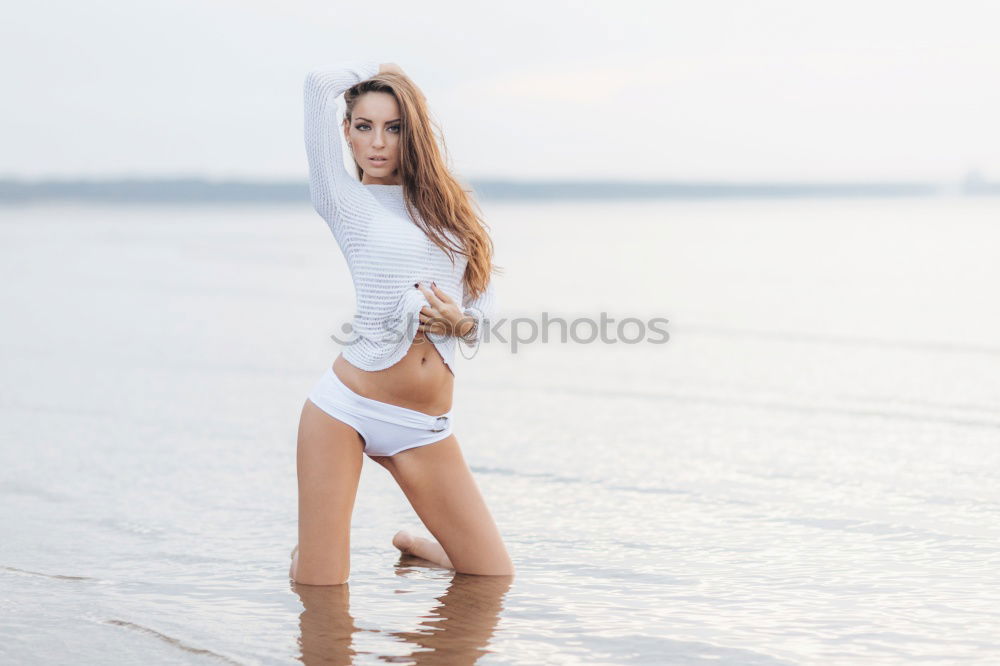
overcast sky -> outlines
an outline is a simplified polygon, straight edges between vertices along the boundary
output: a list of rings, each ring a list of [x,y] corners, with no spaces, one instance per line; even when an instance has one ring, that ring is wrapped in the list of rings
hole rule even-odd
[[[916,0],[613,2],[314,2],[310,0],[71,0],[9,4],[0,23],[0,69],[5,90],[1,113],[0,177],[190,176],[305,179],[306,165],[302,137],[302,80],[309,67],[363,58],[398,63],[423,89],[445,134],[453,166],[461,177],[774,180],[921,179],[955,181],[972,167],[1000,180],[1000,1],[929,2]]]

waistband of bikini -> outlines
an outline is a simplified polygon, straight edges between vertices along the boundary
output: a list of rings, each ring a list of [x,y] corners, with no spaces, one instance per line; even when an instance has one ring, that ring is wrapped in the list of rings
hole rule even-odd
[[[345,408],[358,410],[365,414],[375,418],[390,417],[392,421],[406,423],[419,427],[426,426],[432,428],[440,425],[439,420],[445,419],[450,421],[453,410],[439,415],[433,415],[406,407],[377,400],[358,394],[345,384],[329,366],[324,373],[323,380],[336,388],[336,396],[335,400]]]

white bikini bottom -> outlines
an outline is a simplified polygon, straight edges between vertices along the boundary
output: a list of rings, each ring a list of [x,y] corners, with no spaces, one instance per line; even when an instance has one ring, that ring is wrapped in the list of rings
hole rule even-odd
[[[364,453],[370,456],[390,456],[404,450],[437,442],[449,436],[452,431],[452,411],[436,416],[408,408],[379,401],[357,394],[344,384],[329,366],[326,371],[308,395],[309,400],[329,415],[353,427],[365,441]]]

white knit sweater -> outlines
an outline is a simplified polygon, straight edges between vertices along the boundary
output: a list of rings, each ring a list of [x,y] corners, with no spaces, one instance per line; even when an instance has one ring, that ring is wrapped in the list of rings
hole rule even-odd
[[[476,346],[495,309],[496,299],[492,279],[478,299],[467,299],[462,280],[468,259],[456,253],[455,263],[413,222],[405,208],[402,185],[363,185],[344,168],[341,114],[337,112],[336,100],[350,86],[379,74],[379,63],[372,61],[357,61],[309,70],[304,83],[304,135],[310,174],[311,204],[329,226],[346,259],[354,284],[357,299],[351,340],[341,349],[345,359],[358,368],[374,371],[391,367],[406,354],[416,333],[420,309],[430,302],[413,284],[421,281],[429,286],[432,281],[462,307],[465,313],[477,319],[479,336],[471,342],[462,340],[470,347]],[[454,374],[456,337],[426,333]]]

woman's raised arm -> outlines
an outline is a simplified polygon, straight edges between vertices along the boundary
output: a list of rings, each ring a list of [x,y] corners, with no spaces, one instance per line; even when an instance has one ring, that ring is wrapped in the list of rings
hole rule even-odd
[[[310,196],[313,207],[327,222],[336,237],[340,239],[342,234],[366,222],[377,203],[357,180],[344,169],[341,125],[338,121],[336,100],[348,87],[379,74],[380,64],[373,61],[358,61],[314,68],[307,73],[304,84],[304,137],[309,169]]]

